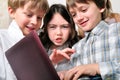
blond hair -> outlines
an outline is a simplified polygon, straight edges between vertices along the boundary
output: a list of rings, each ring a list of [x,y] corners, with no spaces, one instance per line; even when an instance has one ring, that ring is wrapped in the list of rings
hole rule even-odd
[[[20,7],[24,7],[25,4],[29,2],[31,2],[31,6],[28,7],[31,9],[37,8],[35,9],[40,10],[42,10],[46,12],[48,10],[49,6],[47,0],[8,0],[8,6],[12,8],[14,10],[15,10]]]

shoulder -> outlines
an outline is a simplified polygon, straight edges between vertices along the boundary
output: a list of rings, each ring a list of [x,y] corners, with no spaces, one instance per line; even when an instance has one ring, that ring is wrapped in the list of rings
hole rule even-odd
[[[120,22],[115,22],[117,23],[113,23],[109,25],[110,30],[111,29],[118,28],[120,29]]]
[[[110,24],[110,26],[115,25],[113,26],[117,25],[120,25],[120,22],[117,22]]]
[[[110,24],[108,28],[109,28],[109,34],[115,36],[116,35],[120,35],[120,22],[116,22],[118,23],[114,23]]]

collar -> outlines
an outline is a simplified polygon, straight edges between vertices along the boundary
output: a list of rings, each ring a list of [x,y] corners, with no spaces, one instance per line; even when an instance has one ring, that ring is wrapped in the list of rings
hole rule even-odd
[[[11,38],[11,40],[18,41],[24,37],[24,36],[21,30],[15,20],[13,20],[10,25],[8,29],[8,33]]]
[[[85,35],[89,35],[87,34],[92,33],[93,35],[97,35],[98,37],[103,31],[104,33],[104,29],[105,31],[107,27],[108,29],[108,24],[104,21],[100,21],[98,25],[90,32],[85,32]]]

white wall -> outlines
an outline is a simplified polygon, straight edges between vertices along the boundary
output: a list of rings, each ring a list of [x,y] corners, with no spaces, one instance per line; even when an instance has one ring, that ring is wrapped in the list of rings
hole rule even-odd
[[[119,13],[120,13],[120,0],[110,0],[112,4],[113,11]]]
[[[10,20],[7,9],[7,0],[0,0],[0,28],[7,28],[9,24],[9,20]]]
[[[66,0],[48,0],[49,6],[51,6],[53,4],[62,4],[66,6]]]

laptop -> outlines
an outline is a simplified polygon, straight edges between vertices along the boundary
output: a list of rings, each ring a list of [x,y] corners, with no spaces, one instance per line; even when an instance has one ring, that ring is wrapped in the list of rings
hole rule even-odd
[[[58,76],[56,71],[50,60],[48,55],[43,46],[36,32],[37,31],[33,31],[21,40],[8,50],[7,50],[5,54],[11,67],[17,78],[17,80],[60,80],[59,76]]]

